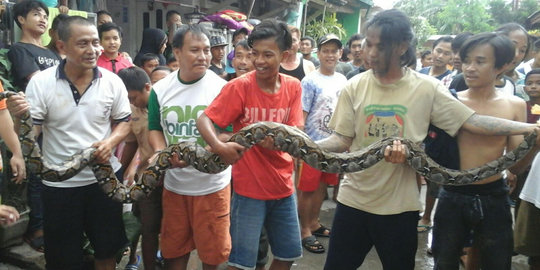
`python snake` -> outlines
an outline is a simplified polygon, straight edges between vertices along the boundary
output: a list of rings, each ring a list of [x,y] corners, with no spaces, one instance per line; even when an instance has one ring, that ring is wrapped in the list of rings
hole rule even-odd
[[[420,146],[407,139],[391,137],[385,138],[360,151],[345,153],[333,153],[323,150],[304,133],[296,128],[274,122],[258,122],[245,127],[231,137],[229,141],[235,142],[247,148],[251,147],[268,136],[273,137],[275,147],[305,161],[309,165],[321,171],[332,173],[347,173],[360,171],[370,167],[384,158],[384,149],[392,144],[394,140],[401,140],[408,148],[407,163],[416,171],[430,181],[445,185],[466,185],[486,178],[501,172],[511,166],[525,155],[536,144],[536,132],[529,134],[517,148],[503,156],[482,166],[466,170],[453,170],[442,167],[428,157]],[[90,165],[99,185],[109,198],[125,203],[130,203],[148,195],[158,183],[160,178],[170,166],[169,158],[173,153],[177,153],[180,159],[185,161],[199,171],[206,173],[218,173],[226,169],[229,165],[224,163],[218,155],[209,152],[203,147],[193,142],[182,142],[169,146],[160,152],[151,165],[138,177],[135,185],[127,187],[118,181],[110,164],[101,164],[94,162],[94,156],[95,148],[83,149],[61,164],[51,164],[42,158],[39,146],[34,139],[32,120],[28,111],[20,119],[19,138],[27,167],[31,171],[37,173],[45,180],[55,182],[64,181],[74,176],[87,166]],[[0,100],[18,94],[14,92],[6,91],[0,93]]]

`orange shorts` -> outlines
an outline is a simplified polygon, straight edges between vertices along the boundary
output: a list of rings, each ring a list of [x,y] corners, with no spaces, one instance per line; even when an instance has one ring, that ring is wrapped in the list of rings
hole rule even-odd
[[[326,184],[331,185],[338,185],[338,174],[333,174],[320,171],[313,168],[303,161],[302,161],[300,165],[299,172],[300,177],[299,178],[298,189],[305,192],[312,192],[318,189],[320,182],[328,183]]]
[[[203,263],[211,265],[217,265],[227,261],[231,248],[231,240],[229,231],[230,225],[230,184],[222,190],[207,195],[197,196],[180,195],[164,189],[163,192],[163,214],[161,232],[161,246],[162,254],[165,259],[170,259],[179,257],[190,253],[192,250],[197,249],[198,255]]]

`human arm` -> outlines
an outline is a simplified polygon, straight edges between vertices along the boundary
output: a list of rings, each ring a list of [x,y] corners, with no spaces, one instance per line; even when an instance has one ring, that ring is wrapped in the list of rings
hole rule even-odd
[[[492,136],[526,135],[534,131],[536,124],[531,124],[525,123],[489,116],[484,115],[480,115],[475,113],[465,121],[461,128],[469,132],[476,134]]]
[[[130,125],[129,121],[125,122],[119,122],[112,132],[109,137],[101,141],[93,143],[92,146],[96,148],[96,152],[94,154],[98,163],[104,163],[108,162],[111,157],[112,153],[112,149],[118,145],[128,134],[130,130]]]
[[[123,168],[127,168],[135,157],[136,157],[136,153],[138,152],[138,144],[136,140],[134,141],[129,141],[126,139],[122,155],[120,162],[121,163]]]
[[[149,160],[150,165],[158,155],[160,151],[164,150],[167,146],[163,132],[159,130],[150,130],[149,133],[148,138],[150,145],[154,151],[154,154]],[[171,158],[170,156],[169,160],[171,164],[171,168],[183,168],[188,166],[189,164],[182,160],[180,160],[177,153],[172,153]]]
[[[336,132],[333,133],[328,137],[324,139],[314,142],[322,149],[331,152],[341,153],[342,152],[348,151],[350,147],[352,144],[353,138],[351,137],[345,136],[340,134]]]
[[[59,8],[60,13],[65,14],[67,14],[69,12],[69,8],[67,7],[68,1],[69,0],[60,0],[58,6],[58,10]]]
[[[527,107],[525,102],[519,98],[514,99],[516,100],[511,100],[514,104],[510,107],[515,111],[515,115],[514,120],[521,122],[527,122]],[[507,139],[506,153],[510,152],[517,148],[520,143],[523,142],[523,135],[514,135],[512,136],[508,136]],[[511,172],[512,167],[506,170],[506,177],[507,183],[509,187],[509,193],[512,193],[516,186],[517,180],[517,175]],[[528,162],[526,160],[522,159],[513,166],[523,166],[525,167],[532,162],[532,158],[535,156],[532,156]],[[520,165],[524,163],[526,161],[526,165]]]
[[[0,129],[0,136],[5,142],[10,151],[13,153],[10,163],[12,170],[13,176],[12,180],[19,185],[26,177],[26,172],[24,160],[22,153],[21,147],[16,133],[15,132],[12,120],[9,113],[7,109],[2,109],[0,112],[0,122],[5,124]]]
[[[121,156],[121,160],[122,168],[124,168],[124,175],[123,179],[128,181],[128,186],[132,184],[139,162],[138,158],[139,154],[137,141],[129,141],[126,137],[126,139],[122,155]],[[128,139],[133,134],[128,135]]]
[[[130,163],[129,164],[125,170],[123,178],[125,182],[126,180],[127,182],[127,186],[130,186],[136,181],[135,176],[137,172],[139,165],[141,161],[139,160],[140,156],[140,152],[137,150],[133,156]]]
[[[242,157],[243,153],[246,149],[238,143],[232,142],[222,142],[219,138],[218,134],[214,127],[214,124],[210,118],[204,113],[198,117],[196,124],[198,131],[206,142],[211,148],[213,152],[219,155],[226,163],[231,164],[235,163]]]

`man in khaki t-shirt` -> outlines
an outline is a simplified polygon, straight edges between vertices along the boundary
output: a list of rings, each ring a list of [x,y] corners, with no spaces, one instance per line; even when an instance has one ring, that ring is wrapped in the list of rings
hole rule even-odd
[[[367,24],[366,47],[367,60],[372,69],[351,79],[341,94],[330,124],[335,132],[330,137],[317,142],[324,149],[335,152],[354,151],[362,149],[384,137],[399,136],[419,143],[426,137],[429,124],[434,124],[454,136],[461,130],[484,135],[499,135],[522,134],[533,131],[536,126],[476,114],[451,96],[446,88],[434,79],[410,70],[405,66],[415,58],[412,40],[414,36],[409,20],[403,12],[396,10],[388,10],[377,13]],[[398,140],[384,150],[385,160],[364,171],[347,174],[341,185],[325,269],[357,269],[362,263],[367,254],[374,245],[385,269],[414,269],[417,244],[417,223],[420,206],[415,173],[405,162],[406,147]]]

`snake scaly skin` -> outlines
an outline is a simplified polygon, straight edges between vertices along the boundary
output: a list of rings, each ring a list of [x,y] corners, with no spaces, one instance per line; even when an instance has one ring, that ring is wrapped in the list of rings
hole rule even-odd
[[[297,128],[273,122],[258,122],[245,127],[233,135],[229,141],[235,142],[247,148],[251,147],[261,141],[267,136],[272,137],[277,148],[305,161],[309,165],[319,170],[330,173],[348,173],[360,171],[370,167],[384,158],[384,149],[392,144],[394,140],[401,140],[408,148],[409,153],[406,160],[411,167],[429,181],[445,185],[467,185],[499,173],[513,165],[524,156],[536,144],[536,132],[529,134],[517,148],[503,156],[482,166],[466,170],[453,170],[442,167],[428,157],[420,146],[407,139],[391,137],[383,139],[362,150],[349,153],[333,153],[323,150],[304,133]],[[51,164],[42,159],[41,153],[38,145],[35,141],[30,113],[26,112],[21,118],[20,127],[18,131],[23,153],[28,169],[40,175],[45,180],[55,182],[66,180],[74,176],[87,166],[90,165],[101,189],[112,199],[125,203],[130,203],[148,195],[158,183],[161,177],[170,166],[169,158],[173,153],[177,153],[180,159],[185,161],[198,170],[205,173],[218,173],[226,169],[229,165],[224,163],[218,155],[209,152],[194,142],[182,142],[169,146],[160,152],[155,160],[141,175],[136,177],[137,181],[135,185],[127,187],[118,181],[110,164],[101,164],[94,162],[94,156],[95,148],[84,149],[74,154],[72,158],[61,164]],[[0,100],[18,94],[13,91],[0,92]]]

